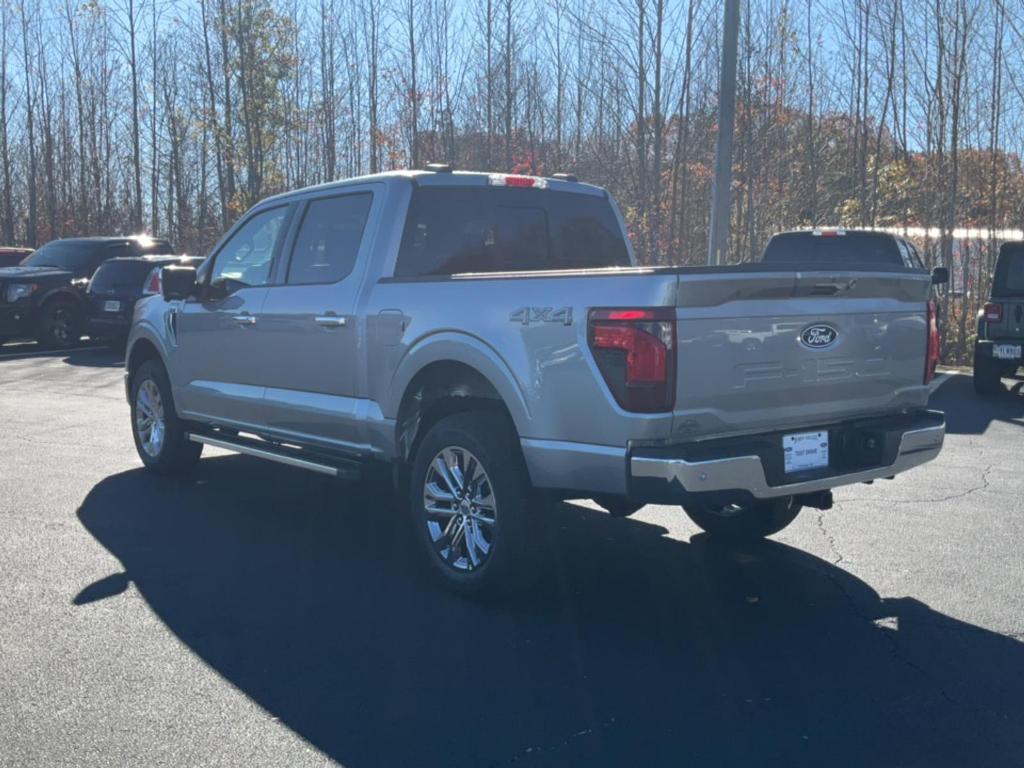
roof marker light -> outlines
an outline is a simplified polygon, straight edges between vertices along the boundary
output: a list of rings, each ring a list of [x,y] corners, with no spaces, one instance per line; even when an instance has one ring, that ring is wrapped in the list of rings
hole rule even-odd
[[[526,176],[499,174],[489,174],[489,184],[492,186],[502,186],[528,188],[529,187],[543,189],[547,187],[547,179]]]

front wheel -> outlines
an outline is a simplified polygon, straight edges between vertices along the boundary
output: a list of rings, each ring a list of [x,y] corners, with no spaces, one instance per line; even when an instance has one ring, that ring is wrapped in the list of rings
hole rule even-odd
[[[791,497],[759,501],[744,505],[732,504],[717,505],[705,504],[689,504],[683,508],[691,520],[707,533],[715,537],[732,541],[751,541],[769,536],[782,530],[794,520],[803,507]]]
[[[452,590],[470,597],[517,591],[533,576],[529,520],[531,495],[527,471],[511,424],[500,414],[485,412],[465,412],[445,417],[431,427],[416,449],[410,481],[410,504],[416,535],[431,570]]]
[[[132,378],[131,395],[131,417],[134,440],[138,454],[146,468],[158,474],[171,475],[186,473],[197,463],[202,451],[202,444],[190,441],[185,428],[185,424],[176,414],[171,393],[170,383],[165,370],[159,361],[151,360],[142,364]]]
[[[40,322],[36,337],[39,344],[49,348],[63,349],[71,347],[79,343],[82,333],[82,314],[80,306],[72,299],[64,297],[50,299],[42,308]]]

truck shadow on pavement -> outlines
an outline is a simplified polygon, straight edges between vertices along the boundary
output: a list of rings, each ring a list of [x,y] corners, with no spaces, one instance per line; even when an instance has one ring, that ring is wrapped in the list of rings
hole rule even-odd
[[[928,406],[945,412],[948,433],[969,434],[984,434],[994,420],[1024,426],[1024,382],[1004,378],[1001,390],[997,395],[981,396],[974,392],[971,374],[953,374],[931,397]]]
[[[536,542],[546,550],[547,576],[534,593],[504,606],[466,602],[439,589],[416,564],[412,543],[380,487],[344,484],[242,457],[206,458],[192,481],[175,482],[132,469],[95,485],[77,512],[84,527],[123,564],[123,570],[83,588],[74,603],[113,599],[132,582],[160,619],[205,663],[323,753],[347,766],[628,765],[992,765],[1018,762],[1024,748],[1024,645],[1014,639],[943,616],[913,598],[880,598],[870,586],[829,562],[771,541],[742,551],[717,547],[702,534],[684,542],[666,537],[662,527],[563,503],[552,509]]]

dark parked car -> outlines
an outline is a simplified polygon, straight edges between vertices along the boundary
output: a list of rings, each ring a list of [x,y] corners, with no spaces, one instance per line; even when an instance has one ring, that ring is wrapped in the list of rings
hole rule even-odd
[[[0,268],[19,265],[26,257],[33,253],[33,249],[29,248],[13,247],[4,247],[0,246]]]
[[[201,257],[187,256],[145,255],[139,256],[114,258],[104,262],[94,274],[86,292],[88,309],[87,332],[91,337],[107,339],[120,344],[127,338],[136,302],[145,296],[161,293],[161,267],[173,264],[195,268],[203,261]]]
[[[16,338],[36,338],[41,344],[57,347],[73,346],[80,339],[87,315],[85,289],[94,272],[105,261],[114,257],[148,254],[171,254],[174,249],[167,240],[139,236],[135,237],[108,237],[74,238],[51,241],[30,255],[18,266],[0,268],[0,342]]]
[[[994,394],[1001,389],[1001,377],[1015,375],[1018,369],[1024,362],[1024,282],[1024,242],[1007,242],[1001,246],[993,279],[990,299],[979,316],[974,357],[973,379],[976,392],[980,394]]]
[[[793,231],[776,234],[769,241],[760,259],[764,263],[792,264],[797,263],[812,263],[816,266],[865,269],[875,266],[884,269],[923,269],[923,263],[915,246],[909,241],[889,233],[869,230],[849,230],[842,228],[820,228],[812,230]]]

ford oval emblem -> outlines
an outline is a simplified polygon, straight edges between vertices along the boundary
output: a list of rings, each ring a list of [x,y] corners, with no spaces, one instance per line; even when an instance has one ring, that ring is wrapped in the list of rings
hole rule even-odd
[[[824,348],[829,346],[835,342],[838,336],[838,331],[830,325],[824,324],[814,324],[804,329],[801,334],[800,338],[802,343],[809,348],[818,349]]]

